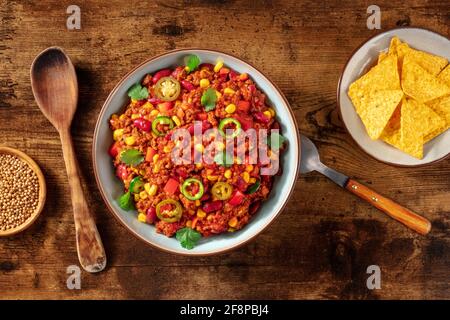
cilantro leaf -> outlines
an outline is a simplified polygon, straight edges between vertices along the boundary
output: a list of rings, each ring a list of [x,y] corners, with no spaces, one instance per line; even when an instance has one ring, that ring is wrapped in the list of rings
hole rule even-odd
[[[200,59],[197,55],[193,54],[186,56],[185,61],[186,67],[188,67],[188,73],[194,71],[200,64]]]
[[[180,243],[182,247],[188,249],[188,250],[193,249],[196,244],[201,238],[201,234],[198,232],[190,228],[186,227],[177,231],[176,236],[176,238]]]
[[[148,91],[146,87],[142,87],[139,83],[137,83],[133,85],[133,86],[129,88],[128,92],[127,92],[129,97],[136,100],[140,100],[148,98]]]
[[[201,98],[201,103],[204,107],[205,111],[207,111],[207,112],[215,109],[216,105],[217,96],[216,91],[212,88],[208,88],[203,94]]]
[[[225,151],[221,152],[220,152],[215,155],[214,160],[217,164],[226,167],[230,167],[233,163],[234,160],[232,155],[231,155]]]
[[[139,150],[135,149],[129,149],[124,151],[123,151],[120,156],[120,160],[124,163],[128,165],[132,165],[135,166],[139,164],[144,160],[144,156]]]
[[[267,142],[267,144],[271,149],[275,150],[279,150],[287,140],[285,137],[280,134],[276,132],[275,132],[273,133],[272,133]]]
[[[117,200],[120,208],[121,208],[126,211],[128,211],[134,209],[134,205],[133,200],[131,196],[131,192],[129,191],[121,195]]]

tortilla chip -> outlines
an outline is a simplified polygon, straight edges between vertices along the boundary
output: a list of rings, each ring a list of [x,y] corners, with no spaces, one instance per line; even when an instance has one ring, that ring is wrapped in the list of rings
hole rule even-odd
[[[450,126],[450,96],[439,98],[427,104],[427,106],[431,108],[444,122],[442,126],[427,134],[424,139],[426,143],[427,142],[437,136],[446,131]]]
[[[361,107],[359,114],[370,138],[374,140],[378,139],[391,118],[393,113],[399,104],[403,96],[403,92],[400,90],[382,90],[372,92],[367,100]]]
[[[409,55],[405,56],[402,69],[402,83],[403,91],[409,96],[421,102],[427,102],[438,98],[445,95],[450,94],[450,87],[449,87],[428,72],[412,60]]]
[[[398,56],[399,61],[401,64],[404,57],[408,56],[411,61],[413,61],[424,69],[432,75],[437,76],[441,71],[448,63],[447,59],[442,57],[433,55],[429,53],[417,50],[410,48],[406,43],[402,43],[396,47],[396,51]]]
[[[371,92],[382,90],[401,90],[399,76],[397,68],[397,58],[393,55],[389,55],[357,80],[350,85],[348,94],[353,103],[357,112],[361,112],[361,105],[364,104]]]
[[[380,53],[378,57],[377,63],[379,63],[383,60],[388,56],[388,53],[383,51],[381,52]]]
[[[394,36],[391,40],[389,48],[389,54],[398,55],[397,51],[397,47],[402,43],[400,39],[396,36]]]
[[[397,148],[401,149],[400,138],[401,138],[400,127],[401,110],[401,106],[404,102],[403,103],[404,99],[402,99],[402,102],[397,107],[391,117],[391,118],[379,138]]]
[[[400,149],[405,152],[416,158],[421,159],[423,158],[423,133],[420,129],[420,123],[416,120],[418,120],[416,106],[412,103],[410,99],[406,99],[406,103],[402,104],[401,111],[401,126],[400,130],[401,134],[400,139]]]
[[[446,84],[448,86],[450,86],[450,64],[449,64],[439,73],[438,78],[440,80]]]

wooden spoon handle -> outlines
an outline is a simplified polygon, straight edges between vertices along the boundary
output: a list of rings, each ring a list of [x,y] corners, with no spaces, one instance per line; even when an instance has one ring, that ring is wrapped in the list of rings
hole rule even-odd
[[[103,245],[94,220],[87,203],[81,186],[79,165],[75,155],[72,139],[69,129],[60,131],[60,135],[65,163],[68,176],[73,209],[76,232],[76,237],[78,256],[82,267],[87,271],[92,273],[102,271],[106,265],[106,257]]]
[[[377,193],[368,187],[361,184],[354,180],[349,179],[346,186],[346,189],[368,202],[391,217],[417,232],[425,236],[430,231],[431,227],[430,221],[393,201]]]

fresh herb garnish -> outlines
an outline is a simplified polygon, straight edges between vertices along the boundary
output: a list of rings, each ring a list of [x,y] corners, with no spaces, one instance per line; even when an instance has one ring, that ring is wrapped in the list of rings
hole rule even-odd
[[[233,156],[228,153],[225,151],[221,152],[220,152],[215,155],[214,160],[217,164],[226,167],[230,167],[233,163]]]
[[[200,59],[197,55],[191,54],[192,55],[188,55],[185,59],[185,63],[188,70],[187,71],[188,73],[194,71],[200,64]]]
[[[142,87],[139,83],[137,83],[135,84],[129,88],[128,92],[127,92],[129,97],[135,100],[140,100],[148,98],[149,93],[146,87]]]
[[[176,238],[180,243],[183,248],[189,249],[189,250],[194,248],[194,247],[201,238],[201,234],[198,232],[190,228],[186,227],[177,231],[176,236]]]
[[[134,209],[134,205],[130,190],[122,195],[117,199],[119,205],[123,210],[128,211]]]
[[[201,98],[201,103],[204,107],[205,111],[207,111],[207,112],[215,109],[216,105],[217,96],[216,91],[212,88],[208,88],[203,94]]]
[[[128,149],[121,153],[120,158],[121,161],[126,164],[135,166],[139,164],[144,160],[144,156],[139,150],[135,149]]]
[[[260,187],[261,183],[261,182],[262,181],[258,180],[248,188],[247,193],[248,194],[252,194],[258,191]]]
[[[273,150],[279,150],[283,145],[287,139],[280,134],[276,132],[275,132],[271,134],[272,135],[268,138],[267,145]]]

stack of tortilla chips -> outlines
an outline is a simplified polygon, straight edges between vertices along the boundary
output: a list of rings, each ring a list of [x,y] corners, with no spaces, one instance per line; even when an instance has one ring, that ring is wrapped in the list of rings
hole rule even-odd
[[[348,93],[371,139],[381,139],[399,149],[419,159],[423,158],[423,145],[445,131],[450,127],[450,66],[447,59],[414,49],[403,43],[396,36],[391,40],[389,51],[380,53],[377,65],[360,78],[350,85]]]

